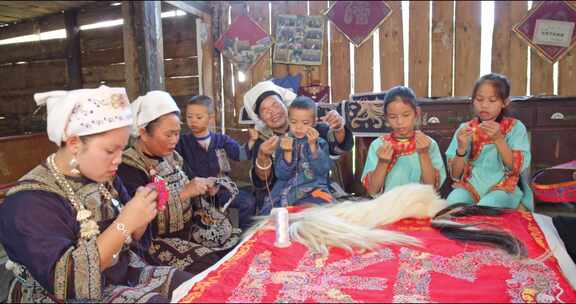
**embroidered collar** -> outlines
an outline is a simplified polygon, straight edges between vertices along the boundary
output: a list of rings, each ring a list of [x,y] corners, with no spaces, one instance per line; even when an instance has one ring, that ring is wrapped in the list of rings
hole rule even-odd
[[[490,138],[479,126],[481,123],[480,119],[477,117],[468,122],[468,126],[472,129],[472,144],[471,159],[473,160],[477,158],[484,145],[494,143]],[[504,117],[500,122],[500,129],[501,133],[505,136],[510,132],[516,120],[510,117]]]

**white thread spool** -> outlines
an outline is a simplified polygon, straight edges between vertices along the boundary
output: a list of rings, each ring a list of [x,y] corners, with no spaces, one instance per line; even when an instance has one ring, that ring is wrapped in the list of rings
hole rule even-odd
[[[291,244],[288,232],[289,224],[288,210],[285,208],[274,208],[271,213],[274,214],[275,222],[275,232],[276,240],[274,244],[276,247],[280,247],[282,248],[290,246]]]

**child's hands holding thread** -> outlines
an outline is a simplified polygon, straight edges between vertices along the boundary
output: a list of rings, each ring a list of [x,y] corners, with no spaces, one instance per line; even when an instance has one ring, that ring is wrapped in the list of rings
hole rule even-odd
[[[500,130],[500,124],[494,121],[484,121],[479,125],[480,129],[484,132],[494,141],[504,138],[504,137]]]
[[[387,142],[383,142],[379,147],[377,151],[377,155],[380,162],[387,163],[391,161],[393,153],[393,149],[391,145]]]

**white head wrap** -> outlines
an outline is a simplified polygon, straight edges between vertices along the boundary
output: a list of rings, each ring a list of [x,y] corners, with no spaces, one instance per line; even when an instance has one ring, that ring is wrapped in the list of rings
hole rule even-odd
[[[128,99],[124,88],[112,88],[105,86],[100,86],[99,88],[93,89],[82,89],[70,91],[53,91],[34,94],[34,98],[38,106],[47,105],[47,132],[50,140],[60,146],[68,137],[76,135],[81,136],[95,134],[122,127],[128,126],[132,124],[132,112],[130,108]]]
[[[139,136],[139,129],[145,127],[150,122],[163,115],[174,112],[180,113],[180,110],[174,100],[169,93],[157,90],[148,92],[146,95],[138,97],[132,104],[132,108],[134,115],[134,121],[132,131],[133,136]]]
[[[259,96],[268,91],[272,91],[278,93],[282,100],[285,106],[288,107],[292,101],[298,96],[290,90],[279,86],[268,80],[269,81],[263,81],[257,84],[252,88],[245,93],[244,98],[244,107],[247,112],[248,116],[254,121],[255,127],[258,131],[263,132],[268,131],[268,127],[266,125],[258,116],[254,111],[254,107],[257,100]]]

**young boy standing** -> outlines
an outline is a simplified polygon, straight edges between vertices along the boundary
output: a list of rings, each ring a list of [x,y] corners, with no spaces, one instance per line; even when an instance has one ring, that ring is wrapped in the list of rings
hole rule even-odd
[[[209,126],[215,122],[214,105],[213,101],[209,96],[199,95],[191,98],[186,107],[186,122],[191,132],[181,136],[176,148],[184,160],[184,170],[189,178],[198,177],[219,177],[228,175],[230,171],[229,159],[237,161],[248,160],[250,149],[254,143],[254,138],[246,145],[239,145],[235,140],[224,134],[210,132]],[[250,222],[250,218],[255,214],[255,201],[251,193],[241,190],[230,206],[239,210],[239,220],[241,229],[247,228]],[[219,191],[214,196],[215,202],[221,206],[229,199],[229,192]]]

